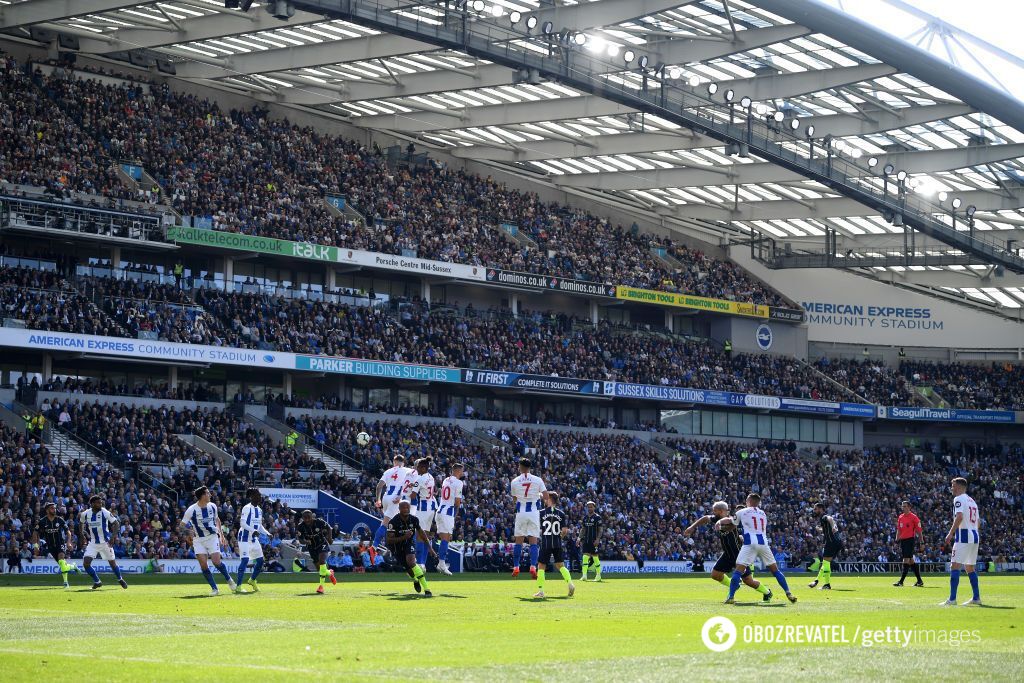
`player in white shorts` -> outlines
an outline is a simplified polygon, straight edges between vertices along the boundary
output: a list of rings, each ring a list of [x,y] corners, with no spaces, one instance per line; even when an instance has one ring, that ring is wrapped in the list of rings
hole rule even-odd
[[[248,488],[247,493],[251,502],[243,506],[239,520],[240,526],[238,534],[238,546],[241,559],[238,569],[235,592],[242,592],[242,586],[245,582],[252,588],[253,592],[259,592],[257,578],[263,569],[264,555],[260,541],[261,532],[271,537],[271,533],[263,526],[263,512],[260,506],[262,502],[262,495],[258,488]],[[245,574],[250,560],[254,562],[252,576],[246,582]]]
[[[97,557],[107,561],[122,588],[127,589],[127,584],[116,561],[114,552],[110,545],[110,541],[119,526],[119,520],[104,507],[102,499],[99,495],[92,495],[89,500],[90,508],[82,512],[79,517],[83,536],[88,540],[84,555],[83,568],[93,581],[92,589],[96,590],[102,587],[102,583],[96,570],[92,566],[93,559]]]
[[[742,532],[743,545],[740,549],[730,583],[730,592],[725,604],[735,604],[734,597],[742,582],[743,574],[757,559],[761,559],[765,567],[774,575],[790,602],[795,603],[797,598],[790,590],[785,577],[779,569],[769,545],[766,532],[767,526],[767,516],[759,507],[762,498],[756,493],[750,493],[746,500],[746,507],[737,511],[733,520]]]
[[[456,521],[462,502],[463,483],[462,479],[464,468],[463,463],[454,463],[451,469],[451,475],[443,480],[441,487],[437,513],[435,517],[438,537],[440,542],[438,569],[444,574],[451,575],[450,567],[447,561],[447,555],[449,543],[452,539]]]
[[[520,475],[511,480],[511,494],[515,501],[516,514],[514,528],[513,570],[512,577],[518,577],[522,554],[522,544],[525,538],[530,542],[530,572],[533,579],[537,579],[537,566],[539,555],[538,539],[540,535],[540,512],[542,505],[542,495],[547,489],[542,479],[530,473],[532,462],[526,457],[519,460]]]
[[[958,477],[952,480],[950,490],[954,496],[953,507],[954,521],[944,541],[948,544],[952,543],[952,553],[950,569],[950,597],[941,605],[956,605],[957,592],[961,571],[965,568],[971,584],[973,597],[963,605],[981,605],[978,575],[975,569],[980,541],[979,530],[980,518],[977,503],[967,493],[968,484],[966,478]]]
[[[214,576],[208,565],[208,560],[212,560],[214,565],[227,581],[230,589],[234,591],[236,586],[221,558],[221,544],[227,546],[216,505],[212,503],[209,489],[204,485],[194,491],[195,501],[185,512],[180,524],[184,528],[191,529],[193,550],[204,576],[212,588],[211,595],[216,596],[219,592]]]
[[[393,457],[393,466],[384,472],[376,485],[375,504],[376,508],[382,511],[383,521],[374,534],[374,546],[382,548],[388,522],[398,514],[400,501],[408,499],[409,492],[412,487],[415,470],[405,466],[405,457],[399,454]]]
[[[434,524],[437,507],[437,501],[435,496],[436,482],[434,475],[428,472],[432,459],[428,457],[422,457],[415,462],[415,473],[411,480],[413,484],[410,490],[410,501],[413,507],[421,529],[425,536],[429,538],[431,530]],[[430,543],[417,539],[416,544],[416,561],[425,572],[426,564]]]

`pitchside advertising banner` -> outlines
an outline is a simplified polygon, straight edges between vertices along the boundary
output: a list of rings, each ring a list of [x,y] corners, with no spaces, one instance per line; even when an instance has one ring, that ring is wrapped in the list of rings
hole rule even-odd
[[[989,423],[1013,423],[1018,422],[1018,413],[1011,411],[988,410],[943,409],[920,407],[887,407],[879,406],[877,410],[879,418],[897,420],[956,422]]]
[[[716,391],[690,388],[622,383],[614,383],[614,395],[619,397],[714,406],[725,406],[765,410],[828,414],[867,418],[875,418],[877,408],[873,405],[786,398],[730,392]]]
[[[156,572],[168,574],[197,574],[201,573],[198,563],[194,558],[185,560],[159,560]],[[35,559],[30,562],[23,562],[22,567],[24,574],[59,574],[59,567],[55,561],[46,559]],[[119,559],[117,563],[123,574],[130,575],[149,573],[154,573],[154,567],[150,560]],[[98,561],[91,565],[101,574],[112,574],[112,570],[106,562]],[[231,574],[237,574],[239,559],[230,559],[224,558],[223,562]]]
[[[0,331],[0,346],[56,352],[61,351],[89,354],[97,356],[200,363],[314,372],[428,382],[459,383],[585,397],[610,397],[775,411],[783,411],[885,419],[951,422],[1000,423],[1024,422],[1024,413],[908,407],[877,407],[872,405],[780,397],[658,385],[647,385],[474,369],[467,369],[299,354],[253,349],[230,348],[148,340],[104,337],[3,327]]]
[[[486,278],[488,282],[528,288],[607,298],[615,298],[616,286],[611,284],[579,280],[489,268],[486,271]]]
[[[170,227],[167,232],[167,239],[176,243],[211,247],[302,259],[313,261],[365,266],[413,274],[432,275],[479,281],[484,281],[484,268],[482,267],[335,247],[302,242],[289,241],[266,237],[187,227]]]
[[[614,396],[614,383],[594,380],[585,380],[517,373],[470,369],[463,369],[462,374],[462,383],[484,385],[494,387],[505,387],[538,391],[546,393],[559,393],[596,396]]]
[[[315,509],[319,507],[318,489],[301,489],[260,487],[260,492],[270,500],[284,503],[294,510],[311,509]]]
[[[642,568],[634,561],[614,561],[606,560],[601,563],[601,571],[605,574],[636,574],[641,573],[645,574],[666,573],[692,573],[695,565],[690,561],[645,561]]]

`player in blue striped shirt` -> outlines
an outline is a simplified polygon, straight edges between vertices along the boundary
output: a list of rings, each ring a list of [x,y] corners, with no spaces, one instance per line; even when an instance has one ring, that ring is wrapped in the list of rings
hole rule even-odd
[[[102,498],[98,495],[94,495],[89,498],[90,509],[83,511],[80,515],[80,522],[82,526],[83,535],[87,540],[87,546],[84,553],[84,569],[93,581],[92,590],[99,589],[102,585],[98,573],[92,566],[93,558],[98,557],[107,560],[121,587],[127,589],[128,585],[122,576],[121,571],[115,560],[115,555],[110,543],[111,538],[119,526],[119,521],[103,505]]]
[[[242,586],[244,582],[251,587],[253,592],[258,592],[259,588],[256,580],[263,568],[264,556],[259,536],[262,532],[270,537],[271,533],[263,525],[263,512],[260,507],[262,500],[262,494],[258,488],[248,488],[247,493],[251,502],[243,506],[239,520],[240,526],[238,534],[238,548],[241,559],[239,564],[235,592],[243,592]],[[245,574],[250,560],[254,561],[253,569],[251,578],[245,581]]]
[[[227,581],[231,591],[235,590],[236,586],[221,558],[221,544],[227,546],[216,505],[212,503],[209,489],[204,485],[194,491],[195,501],[186,511],[180,524],[184,529],[191,529],[193,549],[204,576],[212,588],[211,597],[220,594],[212,572],[208,566],[208,560],[212,560],[213,564]]]

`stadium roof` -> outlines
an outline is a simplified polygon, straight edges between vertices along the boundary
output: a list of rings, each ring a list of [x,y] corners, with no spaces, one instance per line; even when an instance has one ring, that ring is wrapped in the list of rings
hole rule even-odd
[[[511,69],[425,43],[299,10],[286,22],[273,17],[258,0],[248,12],[225,8],[224,0],[0,0],[0,28],[23,40],[46,40],[46,30],[76,37],[79,51],[99,56],[133,51],[175,63],[176,78],[250,95],[259,100],[315,112],[514,173],[522,177],[650,216],[671,228],[717,244],[762,235],[790,245],[794,251],[821,252],[828,229],[838,233],[838,250],[851,258],[904,253],[904,229],[825,186],[751,156],[730,155],[722,144],[662,119],[552,82],[514,83]],[[920,49],[823,3],[782,0],[606,0],[584,1],[484,0],[480,20],[500,21],[516,10],[588,34],[587,50],[641,50],[673,77],[734,90],[770,110],[805,118],[820,134],[833,134],[840,154],[876,158],[908,172],[911,190],[977,205],[976,230],[1024,244],[1024,104],[998,79],[975,78],[959,68],[950,45],[945,69],[925,68],[924,35],[957,36],[961,45],[972,36],[918,10]],[[879,266],[858,271],[938,296],[950,296],[1019,319],[1024,309],[1024,277],[987,265],[946,266]],[[407,3],[400,11],[429,19],[438,16],[437,2]],[[915,253],[949,253],[949,247],[918,234]],[[1024,73],[1020,60],[1004,52],[999,58]],[[972,53],[998,47],[971,41]],[[641,78],[623,67],[623,79]]]

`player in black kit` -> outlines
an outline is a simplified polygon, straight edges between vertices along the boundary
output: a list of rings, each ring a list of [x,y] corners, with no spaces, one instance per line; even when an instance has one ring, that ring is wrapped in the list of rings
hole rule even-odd
[[[596,504],[592,501],[588,501],[585,506],[586,511],[581,522],[580,542],[582,547],[581,580],[586,582],[589,568],[593,567],[595,574],[593,581],[601,582],[601,564],[598,554],[597,544],[602,530],[601,525],[601,516],[596,513]]]
[[[297,526],[297,534],[304,547],[305,552],[309,554],[318,571],[319,583],[316,593],[324,595],[324,586],[328,580],[334,585],[338,584],[333,569],[328,568],[326,561],[334,535],[333,530],[327,522],[319,518],[309,509],[302,511],[302,520]]]
[[[818,521],[823,533],[824,543],[816,579],[809,584],[810,589],[821,584],[820,590],[831,590],[831,562],[844,548],[844,544],[836,522],[833,517],[827,514],[827,509],[823,503],[816,503],[814,507],[814,514],[818,517]]]
[[[700,517],[683,532],[684,536],[691,537],[697,528],[705,524],[714,523],[716,533],[722,545],[723,552],[714,566],[711,573],[712,580],[725,586],[730,587],[730,581],[729,577],[735,569],[736,561],[743,542],[738,529],[731,521],[728,504],[723,501],[717,501],[712,508],[712,514]],[[769,602],[772,598],[772,592],[768,587],[753,578],[752,570],[748,567],[742,578],[745,584],[762,594],[762,601]]]
[[[386,533],[386,542],[389,550],[396,561],[405,566],[406,571],[413,580],[413,585],[416,592],[423,591],[425,597],[432,597],[423,570],[416,562],[414,542],[418,540],[426,544],[430,555],[437,557],[429,538],[420,526],[418,518],[410,514],[411,504],[404,500],[399,503],[399,514],[389,520]]]
[[[553,563],[568,585],[568,596],[572,597],[575,591],[570,572],[564,565],[564,553],[563,548],[564,538],[568,533],[568,519],[565,513],[557,507],[559,499],[559,494],[553,491],[547,491],[543,494],[546,507],[540,513],[541,544],[538,562],[538,591],[533,597],[541,599],[545,599],[544,587],[546,566]]]
[[[73,547],[73,542],[69,525],[66,520],[56,515],[56,505],[51,502],[44,505],[45,515],[39,519],[34,530],[32,542],[40,549],[42,555],[50,555],[58,563],[62,577],[64,588],[69,590],[68,572],[79,572],[78,566],[65,562],[68,546]],[[42,546],[38,547],[41,540]]]

